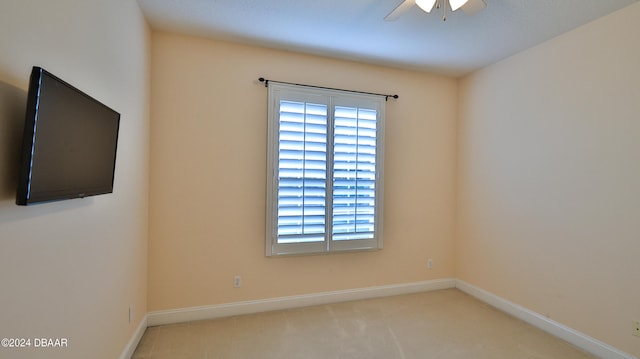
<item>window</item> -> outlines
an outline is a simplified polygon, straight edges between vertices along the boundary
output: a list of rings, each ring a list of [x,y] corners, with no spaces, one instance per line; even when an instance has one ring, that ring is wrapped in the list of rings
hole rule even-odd
[[[321,253],[340,251],[382,249],[383,150],[385,98],[380,96],[357,94],[343,91],[321,89],[271,82],[269,86],[269,117],[268,132],[266,248],[268,256],[292,254]]]

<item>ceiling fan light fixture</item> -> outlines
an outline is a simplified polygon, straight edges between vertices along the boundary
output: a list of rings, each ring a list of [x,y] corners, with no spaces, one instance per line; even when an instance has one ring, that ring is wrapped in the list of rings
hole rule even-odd
[[[424,11],[428,13],[430,13],[434,6],[436,2],[436,0],[416,0],[416,4]]]
[[[469,1],[467,0],[449,0],[449,1],[452,11],[455,11],[464,5]]]

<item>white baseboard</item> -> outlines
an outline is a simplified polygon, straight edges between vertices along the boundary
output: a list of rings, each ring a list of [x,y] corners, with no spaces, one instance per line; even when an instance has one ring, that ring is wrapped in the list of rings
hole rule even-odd
[[[149,316],[145,315],[134,332],[133,335],[124,349],[119,358],[120,359],[129,359],[131,358],[141,339],[148,325],[148,317]]]
[[[456,288],[498,309],[530,324],[538,328],[570,343],[600,358],[615,359],[639,359],[613,347],[546,317],[495,295],[461,280],[456,280]]]
[[[232,316],[286,309],[341,302],[373,298],[454,288],[456,283],[455,279],[442,279],[419,282],[345,290],[284,297],[260,300],[237,302],[233,303],[158,311],[148,313],[147,322],[148,326],[152,326]]]

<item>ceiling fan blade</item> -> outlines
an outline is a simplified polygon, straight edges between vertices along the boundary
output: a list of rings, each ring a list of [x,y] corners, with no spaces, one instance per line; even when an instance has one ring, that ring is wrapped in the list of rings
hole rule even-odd
[[[386,16],[384,18],[385,21],[394,21],[398,19],[398,18],[412,7],[415,5],[416,1],[414,0],[405,0],[401,3],[392,11]]]
[[[473,15],[485,9],[486,8],[486,4],[484,0],[468,0],[461,8],[466,15]]]

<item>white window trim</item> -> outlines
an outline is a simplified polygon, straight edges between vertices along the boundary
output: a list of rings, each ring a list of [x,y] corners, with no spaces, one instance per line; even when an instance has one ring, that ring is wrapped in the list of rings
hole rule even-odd
[[[383,229],[384,149],[385,97],[376,95],[355,94],[347,91],[313,88],[303,86],[270,82],[269,86],[267,162],[266,221],[266,256],[273,256],[312,254],[321,254],[334,252],[378,250],[383,248]],[[353,240],[330,240],[330,233],[325,235],[325,242],[298,243],[284,244],[277,241],[278,217],[278,179],[279,106],[281,99],[285,100],[305,102],[313,101],[319,104],[325,104],[329,107],[328,137],[333,135],[333,106],[357,106],[376,109],[377,113],[376,146],[376,169],[374,238]],[[328,175],[327,208],[331,207],[331,175]],[[333,149],[327,149],[327,161],[333,161]]]

